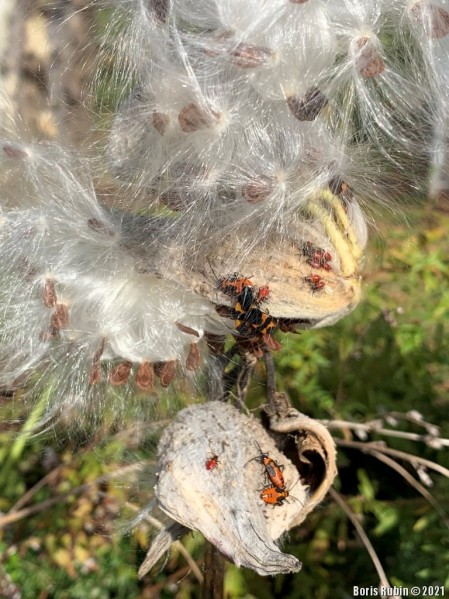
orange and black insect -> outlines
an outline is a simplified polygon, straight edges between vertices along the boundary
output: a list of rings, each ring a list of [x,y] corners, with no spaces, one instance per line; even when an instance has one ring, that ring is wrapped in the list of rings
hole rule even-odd
[[[298,478],[294,485],[288,490],[284,488],[279,488],[275,486],[270,486],[264,487],[261,491],[260,497],[266,504],[282,506],[289,496],[302,504],[300,500],[290,494],[291,491],[300,479]]]
[[[212,457],[207,460],[206,459],[205,466],[206,470],[210,471],[216,468],[219,462],[218,456],[215,454],[213,454]]]
[[[257,307],[268,298],[270,291],[269,286],[267,285],[260,287],[256,293],[252,280],[236,272],[232,274],[232,275],[218,279],[217,288],[225,294],[236,300],[236,309],[239,309],[244,312],[249,311],[253,306]]]
[[[283,490],[285,488],[285,484],[283,474],[284,465],[279,465],[270,457],[268,453],[262,451],[258,444],[258,448],[261,453],[250,461],[255,460],[263,465],[267,476],[275,488],[279,490]]]
[[[274,486],[268,486],[264,488],[263,487],[260,497],[266,504],[282,506],[286,500],[289,495],[289,491],[285,489],[280,489]]]
[[[317,291],[322,289],[325,287],[325,283],[319,275],[315,275],[313,274],[304,278],[304,281],[308,283],[312,291]]]

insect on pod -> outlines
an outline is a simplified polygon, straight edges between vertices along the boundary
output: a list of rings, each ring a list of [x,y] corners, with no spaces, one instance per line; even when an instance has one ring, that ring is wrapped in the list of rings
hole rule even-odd
[[[266,504],[282,506],[285,501],[289,495],[289,491],[285,489],[280,489],[274,486],[268,486],[264,488],[263,487],[260,497]]]
[[[298,478],[294,485],[288,490],[284,488],[280,488],[276,486],[267,486],[262,489],[260,496],[263,501],[267,504],[272,505],[282,506],[289,496],[290,497],[301,503],[300,500],[290,494],[291,491],[296,485],[300,479]]]
[[[218,456],[215,454],[213,454],[212,457],[206,460],[205,465],[206,470],[210,471],[216,468],[219,462]]]
[[[258,447],[260,454],[251,460],[249,461],[256,460],[264,466],[266,475],[276,489],[280,490],[284,490],[285,486],[284,477],[282,472],[284,468],[284,465],[279,465],[270,457],[268,453],[262,451],[258,444]]]
[[[305,276],[304,281],[308,283],[312,291],[317,291],[322,289],[325,287],[325,283],[319,275],[311,275],[306,277]]]

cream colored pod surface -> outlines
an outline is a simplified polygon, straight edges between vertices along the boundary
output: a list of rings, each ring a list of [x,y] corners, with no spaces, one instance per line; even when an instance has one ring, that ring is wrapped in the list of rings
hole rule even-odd
[[[260,575],[274,575],[301,570],[301,562],[294,556],[282,553],[278,543],[281,536],[302,522],[307,515],[325,495],[336,474],[334,442],[325,427],[291,409],[286,413],[270,416],[273,429],[277,431],[277,444],[259,421],[223,402],[209,402],[203,405],[193,405],[181,411],[163,433],[158,448],[158,478],[154,493],[158,506],[171,520],[155,539],[139,571],[139,576],[145,575],[179,535],[190,530],[198,530],[226,557],[237,565],[253,569]],[[268,478],[260,454],[267,454],[282,470],[284,488],[276,488]],[[214,468],[207,464],[211,458],[215,458]]]

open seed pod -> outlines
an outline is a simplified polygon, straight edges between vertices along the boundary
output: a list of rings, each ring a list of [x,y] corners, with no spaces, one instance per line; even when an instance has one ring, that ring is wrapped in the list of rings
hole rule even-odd
[[[286,234],[268,239],[263,248],[256,248],[242,256],[235,252],[245,235],[243,229],[224,238],[215,252],[211,251],[207,257],[208,267],[192,264],[186,269],[177,273],[177,279],[192,290],[219,305],[233,306],[233,299],[217,290],[217,280],[238,273],[250,278],[256,289],[265,286],[269,287],[269,296],[262,306],[273,318],[295,320],[299,328],[315,328],[331,325],[352,311],[357,305],[361,296],[361,278],[360,273],[367,236],[365,220],[357,203],[353,201],[346,203],[328,190],[323,190],[307,204],[307,215],[302,222],[295,221]],[[172,247],[170,264],[176,263],[177,248]]]
[[[334,447],[323,426],[318,425],[317,430],[322,429],[321,439],[325,440],[325,447],[313,446],[307,436],[297,438],[298,451],[308,459],[308,470],[301,473],[290,459],[278,450],[274,441],[259,421],[222,402],[210,402],[203,405],[193,405],[181,411],[163,433],[158,448],[158,482],[155,488],[155,495],[158,505],[171,519],[187,529],[199,530],[226,557],[237,565],[251,568],[261,575],[273,575],[301,570],[301,563],[295,557],[282,553],[276,541],[305,517],[318,502],[317,488],[321,499],[335,476]],[[141,577],[153,566],[174,537],[170,531],[174,530],[172,522],[154,541],[139,572]],[[280,470],[282,481],[274,484],[269,471],[264,464],[264,457],[270,457]],[[314,453],[331,456],[329,462],[309,458]],[[310,482],[314,480],[314,491],[310,494]]]

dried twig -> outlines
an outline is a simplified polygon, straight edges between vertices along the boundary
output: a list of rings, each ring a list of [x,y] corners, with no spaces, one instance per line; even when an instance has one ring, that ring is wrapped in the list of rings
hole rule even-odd
[[[449,470],[433,461],[405,452],[404,452],[390,448],[379,442],[370,442],[368,443],[352,441],[348,441],[336,438],[335,441],[338,446],[358,449],[363,452],[371,454],[374,452],[378,452],[402,459],[407,461],[413,465],[418,464],[433,470],[448,478],[449,478]]]
[[[374,420],[363,423],[359,423],[342,420],[321,420],[319,421],[330,429],[348,429],[367,433],[372,432],[380,435],[400,438],[413,441],[422,442],[431,447],[437,449],[444,447],[449,447],[449,439],[444,439],[432,434],[424,435],[410,432],[387,429],[383,427],[383,421],[379,419]]]
[[[418,481],[404,468],[394,460],[379,452],[373,450],[372,455],[396,471],[417,491],[431,504],[442,519],[446,527],[449,527],[449,519],[441,505],[425,487]]]
[[[329,492],[334,501],[339,505],[353,525],[368,553],[377,572],[382,586],[387,588],[391,588],[382,565],[363,527],[360,523],[357,517],[350,508],[348,504],[336,490],[330,487]]]

